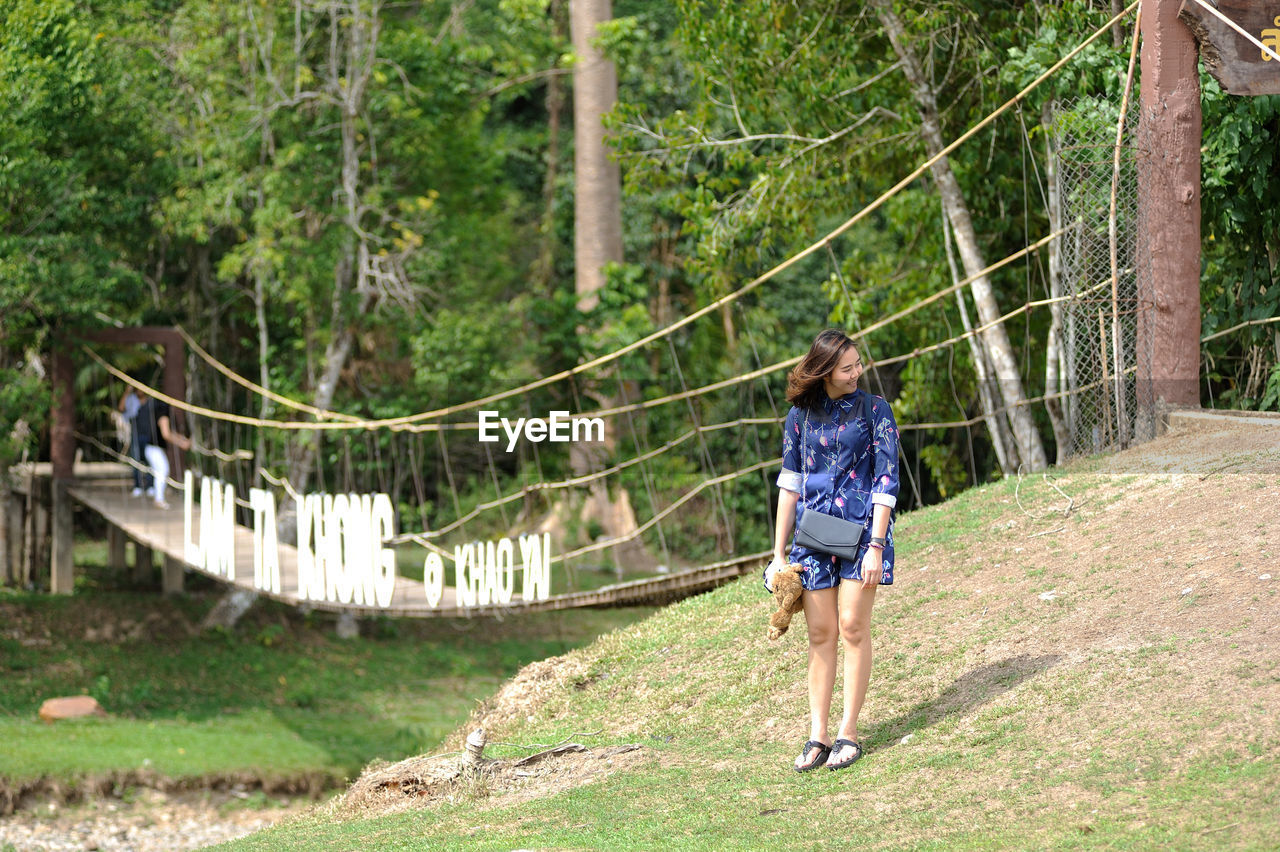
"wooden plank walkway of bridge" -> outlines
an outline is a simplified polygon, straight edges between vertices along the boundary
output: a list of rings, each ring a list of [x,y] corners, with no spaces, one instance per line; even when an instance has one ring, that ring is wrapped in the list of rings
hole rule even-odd
[[[460,606],[455,588],[446,586],[437,607],[428,606],[424,583],[398,574],[390,607],[364,606],[306,599],[299,593],[297,548],[283,542],[279,544],[281,587],[278,594],[255,588],[253,558],[254,551],[253,530],[238,524],[235,529],[235,558],[234,579],[208,573],[185,561],[185,533],[181,491],[171,492],[169,509],[158,508],[148,497],[131,497],[125,467],[119,464],[116,477],[100,462],[88,476],[80,477],[67,490],[72,499],[103,518],[131,540],[166,557],[166,587],[181,588],[180,570],[191,570],[295,606],[354,614],[405,617],[477,617],[589,607],[602,607],[665,603],[716,587],[739,576],[757,571],[768,552],[751,554],[684,571],[611,585],[592,590],[565,593],[538,600],[523,601],[517,593],[510,604]],[[192,540],[199,541],[199,511],[193,512]]]

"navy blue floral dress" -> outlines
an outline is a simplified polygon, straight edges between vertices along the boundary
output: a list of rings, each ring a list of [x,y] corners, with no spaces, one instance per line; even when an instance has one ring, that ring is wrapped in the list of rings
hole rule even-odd
[[[805,590],[818,590],[837,586],[841,579],[861,580],[861,561],[871,536],[872,507],[877,504],[895,507],[899,488],[899,435],[891,408],[883,398],[871,395],[871,425],[863,417],[862,389],[836,399],[822,395],[822,411],[791,407],[785,420],[783,440],[783,469],[777,480],[778,487],[799,494],[796,524],[808,508],[864,525],[857,558],[851,561],[796,545],[793,538],[789,561],[806,567],[801,576]],[[882,585],[894,583],[894,535],[891,521],[883,554]]]

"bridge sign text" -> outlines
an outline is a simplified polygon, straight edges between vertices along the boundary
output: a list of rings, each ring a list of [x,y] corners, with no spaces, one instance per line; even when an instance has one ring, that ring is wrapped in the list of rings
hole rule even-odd
[[[390,608],[396,590],[397,552],[385,543],[394,536],[394,510],[388,494],[308,494],[294,500],[298,519],[296,548],[297,592],[299,599],[363,607]],[[184,557],[188,565],[225,580],[236,582],[236,504],[234,487],[209,476],[201,479],[197,511],[193,472],[184,474]],[[453,547],[454,583],[458,607],[511,604],[515,589],[516,543],[505,537],[496,542],[474,542]],[[254,587],[267,593],[282,594],[281,548],[278,541],[275,497],[270,491],[250,489],[249,507],[252,515]],[[518,537],[524,601],[546,599],[550,594],[550,535]],[[425,559],[423,584],[427,606],[436,608],[445,596],[445,564],[440,552],[430,551]]]

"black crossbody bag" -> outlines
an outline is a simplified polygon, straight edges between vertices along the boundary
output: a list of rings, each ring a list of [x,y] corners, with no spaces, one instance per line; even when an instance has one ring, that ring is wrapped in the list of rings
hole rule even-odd
[[[795,529],[795,543],[809,549],[851,560],[858,559],[861,538],[865,527],[861,524],[806,508]],[[862,403],[862,413],[867,426],[869,439],[869,450],[872,456],[872,469],[874,475],[874,429],[871,413],[870,394],[864,392]],[[807,419],[806,415],[804,440],[807,453]]]

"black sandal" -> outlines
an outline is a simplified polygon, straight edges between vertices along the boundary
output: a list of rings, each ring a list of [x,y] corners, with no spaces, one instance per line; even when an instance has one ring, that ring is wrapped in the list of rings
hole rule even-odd
[[[826,764],[827,768],[833,771],[845,768],[853,764],[863,756],[863,749],[860,743],[846,739],[836,739],[828,753],[834,753],[839,751],[845,747],[853,747],[855,752],[853,757],[835,764]]]
[[[798,772],[805,772],[820,768],[825,765],[825,761],[831,752],[831,747],[815,740],[810,740],[805,743],[802,751],[802,757],[809,752],[812,747],[818,750],[816,757],[810,762],[797,766],[793,765],[793,769]]]

